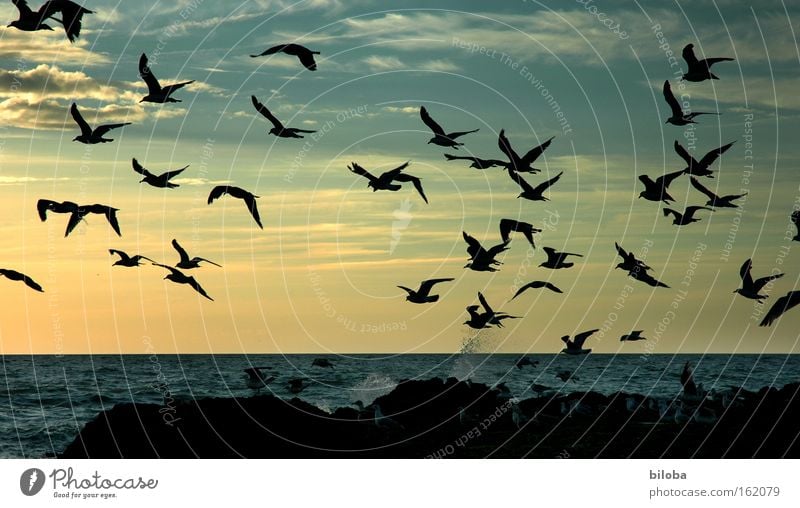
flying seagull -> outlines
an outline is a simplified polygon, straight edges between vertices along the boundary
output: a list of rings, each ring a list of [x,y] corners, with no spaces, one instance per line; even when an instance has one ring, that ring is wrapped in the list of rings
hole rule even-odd
[[[534,249],[535,247],[533,234],[542,232],[542,230],[535,228],[529,223],[506,218],[500,219],[499,227],[502,241],[507,244],[510,240],[510,234],[512,231],[522,233]]]
[[[273,128],[269,130],[269,133],[278,137],[285,138],[305,138],[300,134],[314,133],[318,131],[285,127],[270,111],[267,107],[262,104],[255,96],[251,96],[251,101],[256,110],[273,124]]]
[[[501,151],[505,154],[509,161],[506,165],[509,170],[519,172],[526,172],[530,173],[542,171],[531,166],[549,146],[554,138],[552,137],[538,146],[533,148],[521,158],[512,147],[502,129],[498,138],[498,145]]]
[[[569,335],[561,337],[562,342],[564,342],[566,346],[561,352],[572,355],[585,354],[591,353],[592,349],[584,349],[583,346],[588,337],[600,330],[599,329],[595,329],[587,331],[575,335],[572,341]]]
[[[664,208],[663,211],[664,216],[673,215],[673,224],[679,226],[685,225],[700,221],[702,219],[695,218],[694,215],[698,210],[706,210],[711,211],[713,209],[702,206],[690,206],[685,209],[683,214],[672,209],[668,208]]]
[[[178,253],[180,258],[179,261],[175,266],[176,268],[187,269],[192,269],[200,267],[200,262],[206,262],[221,268],[221,265],[207,259],[199,257],[195,257],[189,258],[187,251],[180,245],[176,239],[173,239],[171,243],[173,247]]]
[[[351,162],[348,168],[351,172],[367,179],[369,188],[372,188],[373,192],[380,190],[396,191],[400,190],[402,186],[393,182],[412,182],[417,191],[426,203],[429,203],[421,183],[421,179],[412,175],[409,175],[402,172],[411,162],[406,162],[394,169],[387,171],[376,177],[355,162]]]
[[[183,87],[194,82],[194,80],[168,85],[162,87],[157,79],[152,73],[148,65],[148,59],[145,53],[142,53],[139,62],[139,75],[145,82],[148,88],[148,94],[139,101],[142,102],[165,103],[183,102],[182,101],[171,97],[174,92]]]
[[[795,290],[789,292],[784,296],[777,300],[770,309],[762,321],[759,326],[769,326],[783,314],[800,303],[800,290]]]
[[[149,258],[142,255],[138,255],[130,256],[125,252],[120,250],[114,249],[109,249],[109,254],[119,256],[118,260],[114,262],[112,266],[135,267],[141,266],[140,265],[141,260],[146,260],[152,263],[156,262]]]
[[[544,247],[543,249],[548,256],[547,260],[538,266],[553,269],[560,269],[572,267],[574,263],[566,261],[567,256],[574,256],[583,257],[581,254],[562,252],[557,251],[550,247]]]
[[[140,165],[136,158],[132,158],[132,166],[134,171],[145,177],[138,183],[147,183],[153,187],[164,188],[175,188],[180,186],[169,181],[169,180],[183,172],[188,166],[188,165],[176,170],[166,172],[156,175],[150,172],[145,168]]]
[[[797,228],[798,232],[792,239],[792,241],[800,241],[800,211],[794,211],[791,215],[791,220],[795,226]]]
[[[3,276],[13,281],[21,281],[25,283],[28,287],[36,291],[40,292],[44,292],[43,288],[36,282],[28,276],[17,271],[9,269],[0,269],[0,276]]]
[[[317,70],[317,65],[313,56],[321,53],[318,51],[312,51],[301,45],[291,43],[289,44],[283,44],[272,47],[259,54],[249,56],[254,58],[282,52],[288,55],[296,56],[305,68],[311,71]]]
[[[717,208],[740,208],[732,201],[745,197],[747,193],[736,195],[717,196],[716,194],[701,184],[695,177],[691,177],[691,184],[699,191],[704,194],[709,198],[705,205]]]
[[[496,256],[508,249],[506,242],[494,246],[486,250],[479,241],[462,230],[462,236],[468,245],[467,249],[470,259],[464,268],[469,268],[475,271],[483,271],[494,272],[498,270],[494,267],[503,263],[496,260]]]
[[[630,271],[635,269],[644,270],[644,271],[652,269],[642,261],[636,258],[633,252],[629,252],[624,249],[615,241],[615,247],[617,251],[618,255],[622,257],[623,261],[617,264],[615,268]]]
[[[275,376],[269,376],[262,371],[269,368],[265,367],[250,367],[242,370],[244,371],[246,380],[246,384],[248,388],[258,391],[275,380]]]
[[[119,224],[116,215],[118,209],[99,204],[87,205],[79,205],[73,202],[65,201],[61,203],[44,199],[40,199],[37,203],[37,211],[42,222],[46,221],[48,211],[55,213],[69,213],[70,217],[65,232],[65,237],[69,235],[85,216],[91,213],[96,214],[104,215],[116,233],[121,236]]]
[[[713,178],[713,171],[708,167],[715,162],[717,158],[731,147],[735,142],[729,143],[708,152],[699,162],[691,156],[685,148],[676,140],[674,143],[674,148],[677,154],[686,162],[687,166],[684,170],[685,173],[696,176],[705,176]]]
[[[82,23],[82,16],[93,12],[69,0],[51,0],[46,2],[35,12],[29,7],[26,0],[11,0],[19,12],[19,19],[11,22],[8,26],[24,31],[53,30],[50,26],[44,23],[48,18],[63,25],[65,31],[69,41],[74,43],[75,39],[79,37]],[[53,18],[55,14],[60,14],[61,19]]]
[[[689,44],[683,48],[682,55],[687,64],[688,68],[686,72],[682,75],[682,80],[695,82],[699,82],[710,79],[720,79],[711,72],[711,67],[716,63],[726,61],[732,61],[735,59],[729,58],[710,58],[702,60],[698,60],[694,53],[693,44]]]
[[[548,201],[549,198],[544,197],[542,193],[559,180],[563,173],[562,171],[554,177],[540,184],[534,188],[529,183],[525,181],[519,173],[509,168],[507,172],[509,176],[513,180],[519,185],[523,192],[516,197],[536,201]]]
[[[509,163],[494,159],[485,159],[469,156],[457,156],[445,153],[444,156],[448,161],[457,160],[467,160],[471,161],[470,167],[480,170],[484,170],[493,167],[506,167]]]
[[[764,277],[754,280],[751,275],[752,259],[747,259],[740,268],[740,276],[742,280],[742,287],[733,291],[747,298],[756,300],[762,304],[764,299],[768,298],[768,295],[759,294],[763,287],[770,282],[783,276],[784,274],[780,273]]]
[[[639,193],[639,198],[644,198],[651,201],[661,201],[668,203],[675,200],[667,191],[668,187],[675,179],[684,174],[683,170],[665,174],[659,177],[654,181],[647,175],[641,175],[637,178],[645,185],[645,190]]]
[[[709,114],[718,115],[718,113],[700,112],[684,113],[680,105],[672,92],[669,80],[665,80],[663,87],[663,94],[667,103],[670,107],[672,112],[671,117],[667,119],[665,123],[669,123],[677,126],[681,126],[689,124],[696,124],[694,118],[700,115]]]
[[[557,293],[562,293],[564,292],[551,283],[543,281],[533,281],[524,285],[518,289],[512,299],[513,300],[527,290],[532,288],[534,289],[545,288]]]
[[[635,266],[632,270],[628,271],[628,276],[634,279],[647,284],[653,287],[660,287],[669,288],[669,286],[662,282],[657,280],[652,276],[645,270]]]
[[[130,122],[122,123],[100,125],[93,130],[84,119],[78,109],[76,103],[72,103],[70,110],[72,117],[78,125],[81,131],[80,135],[73,138],[73,141],[77,141],[81,143],[88,144],[108,143],[114,140],[102,137],[113,129],[119,128],[131,124]]]
[[[478,297],[484,312],[478,312],[480,306],[476,305],[467,306],[466,310],[470,315],[470,320],[463,322],[474,329],[480,329],[494,326],[503,327],[502,320],[507,319],[516,319],[520,317],[513,316],[500,312],[495,312],[489,305],[482,293],[478,291]]]
[[[209,195],[207,202],[209,205],[215,200],[226,194],[238,199],[242,199],[245,203],[250,213],[257,224],[262,230],[263,228],[255,199],[260,197],[238,187],[221,185],[213,188]]]
[[[333,363],[329,360],[325,358],[315,358],[312,362],[312,367],[329,368],[334,369],[335,367]]]
[[[169,270],[171,272],[163,279],[172,281],[181,284],[187,284],[193,288],[197,292],[204,297],[212,301],[213,300],[200,285],[193,276],[188,276],[186,275],[176,268],[170,266],[157,263],[152,263],[155,265]]]
[[[467,134],[476,132],[480,129],[460,132],[445,133],[442,127],[436,122],[431,117],[423,105],[420,109],[420,115],[422,120],[431,130],[434,134],[434,137],[427,142],[428,144],[432,143],[440,146],[452,148],[457,150],[459,146],[463,146],[463,143],[456,142],[455,139]]]
[[[430,295],[431,290],[435,284],[452,281],[455,280],[452,278],[442,278],[438,279],[431,279],[422,281],[417,291],[403,286],[396,286],[399,288],[407,292],[406,300],[410,302],[419,304],[435,302],[439,300],[439,295]]]
[[[641,336],[644,330],[635,330],[628,334],[623,335],[620,337],[620,341],[626,342],[630,341],[634,341],[647,340],[646,338]]]

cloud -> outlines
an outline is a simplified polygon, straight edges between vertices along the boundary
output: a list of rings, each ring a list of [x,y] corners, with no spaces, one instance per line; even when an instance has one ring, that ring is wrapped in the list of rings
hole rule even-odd
[[[414,106],[396,107],[398,106],[385,106],[381,109],[390,113],[416,114],[420,113],[419,112],[419,108]]]
[[[107,55],[87,50],[89,43],[84,39],[78,39],[74,44],[68,42],[62,30],[29,32],[22,32],[14,28],[0,27],[0,53],[5,59],[23,62],[30,61],[38,63],[44,63],[69,62],[73,65],[84,67],[110,63],[112,61]]]
[[[389,56],[381,56],[373,55],[363,60],[365,64],[367,64],[372,71],[384,71],[405,68],[405,64],[398,58]]]
[[[67,177],[42,177],[20,176],[0,175],[0,185],[15,185],[35,183],[46,182],[61,182],[71,180]]]
[[[0,97],[24,98],[30,102],[41,98],[58,99],[93,99],[108,102],[122,100],[133,101],[135,97],[132,92],[123,91],[114,86],[100,83],[83,72],[79,71],[66,71],[56,66],[45,64],[40,64],[32,69],[0,70]]]

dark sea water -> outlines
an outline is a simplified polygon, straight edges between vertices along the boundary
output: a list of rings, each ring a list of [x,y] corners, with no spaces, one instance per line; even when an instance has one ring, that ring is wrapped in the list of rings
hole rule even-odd
[[[0,457],[35,458],[59,453],[98,412],[124,402],[163,403],[165,396],[180,400],[208,397],[247,397],[255,392],[246,387],[242,369],[251,366],[269,366],[276,379],[264,391],[286,399],[298,396],[324,410],[350,405],[359,399],[366,404],[391,390],[399,380],[457,377],[491,385],[504,382],[519,399],[534,396],[529,387],[535,382],[562,393],[592,390],[606,394],[620,391],[672,399],[681,389],[679,378],[684,362],[691,361],[695,368],[695,380],[709,390],[740,386],[752,391],[771,386],[780,387],[790,382],[800,381],[800,355],[612,355],[592,354],[584,356],[550,355],[528,355],[540,365],[517,370],[515,363],[519,355],[460,355],[375,355],[327,356],[335,365],[334,369],[310,366],[316,355],[234,355],[10,356],[0,356]],[[307,377],[312,384],[299,395],[290,394],[287,383],[290,379]],[[576,379],[563,383],[555,374],[570,369]]]

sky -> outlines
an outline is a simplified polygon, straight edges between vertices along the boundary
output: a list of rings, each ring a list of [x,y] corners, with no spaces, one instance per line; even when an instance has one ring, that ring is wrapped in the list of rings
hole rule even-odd
[[[143,0],[139,2],[88,1],[80,38],[71,45],[61,31],[22,32],[4,25],[0,33],[0,266],[27,273],[45,288],[40,294],[10,280],[0,280],[0,354],[157,353],[302,353],[559,352],[561,336],[599,327],[586,346],[600,353],[799,353],[800,311],[789,312],[769,328],[757,326],[770,304],[800,284],[800,246],[788,216],[800,206],[798,73],[798,2],[628,1],[393,2],[324,0],[223,2]],[[697,158],[722,144],[736,142],[715,164],[716,178],[702,181],[719,194],[747,194],[741,209],[699,213],[702,222],[676,228],[658,203],[639,199],[640,175],[656,176],[686,167],[671,147],[677,139]],[[502,128],[519,153],[555,136],[528,179],[533,185],[564,171],[544,203],[517,199],[518,186],[499,168],[479,172],[461,161],[447,161],[418,115],[421,105],[448,131],[481,129],[462,138],[460,154],[502,159],[496,140]],[[502,217],[526,221],[541,229],[534,251],[520,235],[513,239],[497,273],[464,270],[467,257],[462,230],[490,246],[500,242],[498,223]],[[193,255],[219,262],[190,271],[215,301],[203,299],[189,287],[164,280],[164,269],[112,267],[111,247],[174,265],[173,237]],[[35,205],[40,198],[117,207],[123,237],[119,238],[100,216],[91,216],[64,239],[65,215],[39,220]],[[400,192],[373,192],[346,167],[353,160],[376,174],[411,160],[407,173],[420,177],[430,202],[426,205],[407,183]],[[160,82],[196,80],[174,95],[183,102],[165,105],[138,103],[146,90],[136,68],[143,51]],[[616,269],[615,241],[645,260],[670,288],[650,288]],[[71,141],[79,132],[68,111],[74,100],[89,123],[132,122],[112,133],[113,143],[86,145]],[[767,308],[736,294],[740,265],[751,257],[755,277],[784,273],[769,289]],[[691,42],[699,56],[736,58],[714,66],[719,81],[679,82],[685,65],[679,52]],[[475,332],[463,324],[480,290],[495,309],[520,317],[499,328]],[[693,111],[714,112],[688,128],[663,123],[670,114],[660,90],[665,79]],[[220,184],[236,185],[255,193],[265,229],[258,229],[241,201],[227,197],[207,206],[208,191]],[[249,101],[254,94],[288,125],[319,131],[302,139],[277,139]],[[306,71],[291,55],[248,56],[289,41],[320,52],[317,72]],[[190,165],[171,190],[145,186],[130,165],[133,157],[155,173]],[[422,279],[454,277],[436,288],[442,299],[434,304],[411,305],[398,285],[415,287]],[[541,269],[543,246],[582,254],[568,270]],[[683,176],[670,187],[675,209],[706,202]],[[549,280],[565,293],[531,290],[509,303],[518,285],[533,280]],[[620,343],[619,336],[642,329],[645,342]],[[16,20],[15,7],[0,3],[0,19]]]

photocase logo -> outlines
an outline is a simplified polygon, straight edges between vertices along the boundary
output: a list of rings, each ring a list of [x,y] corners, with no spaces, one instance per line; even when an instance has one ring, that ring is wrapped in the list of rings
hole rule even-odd
[[[20,478],[20,488],[23,494],[27,496],[33,496],[39,493],[43,487],[45,482],[45,476],[43,471],[37,468],[30,468],[23,472]]]

